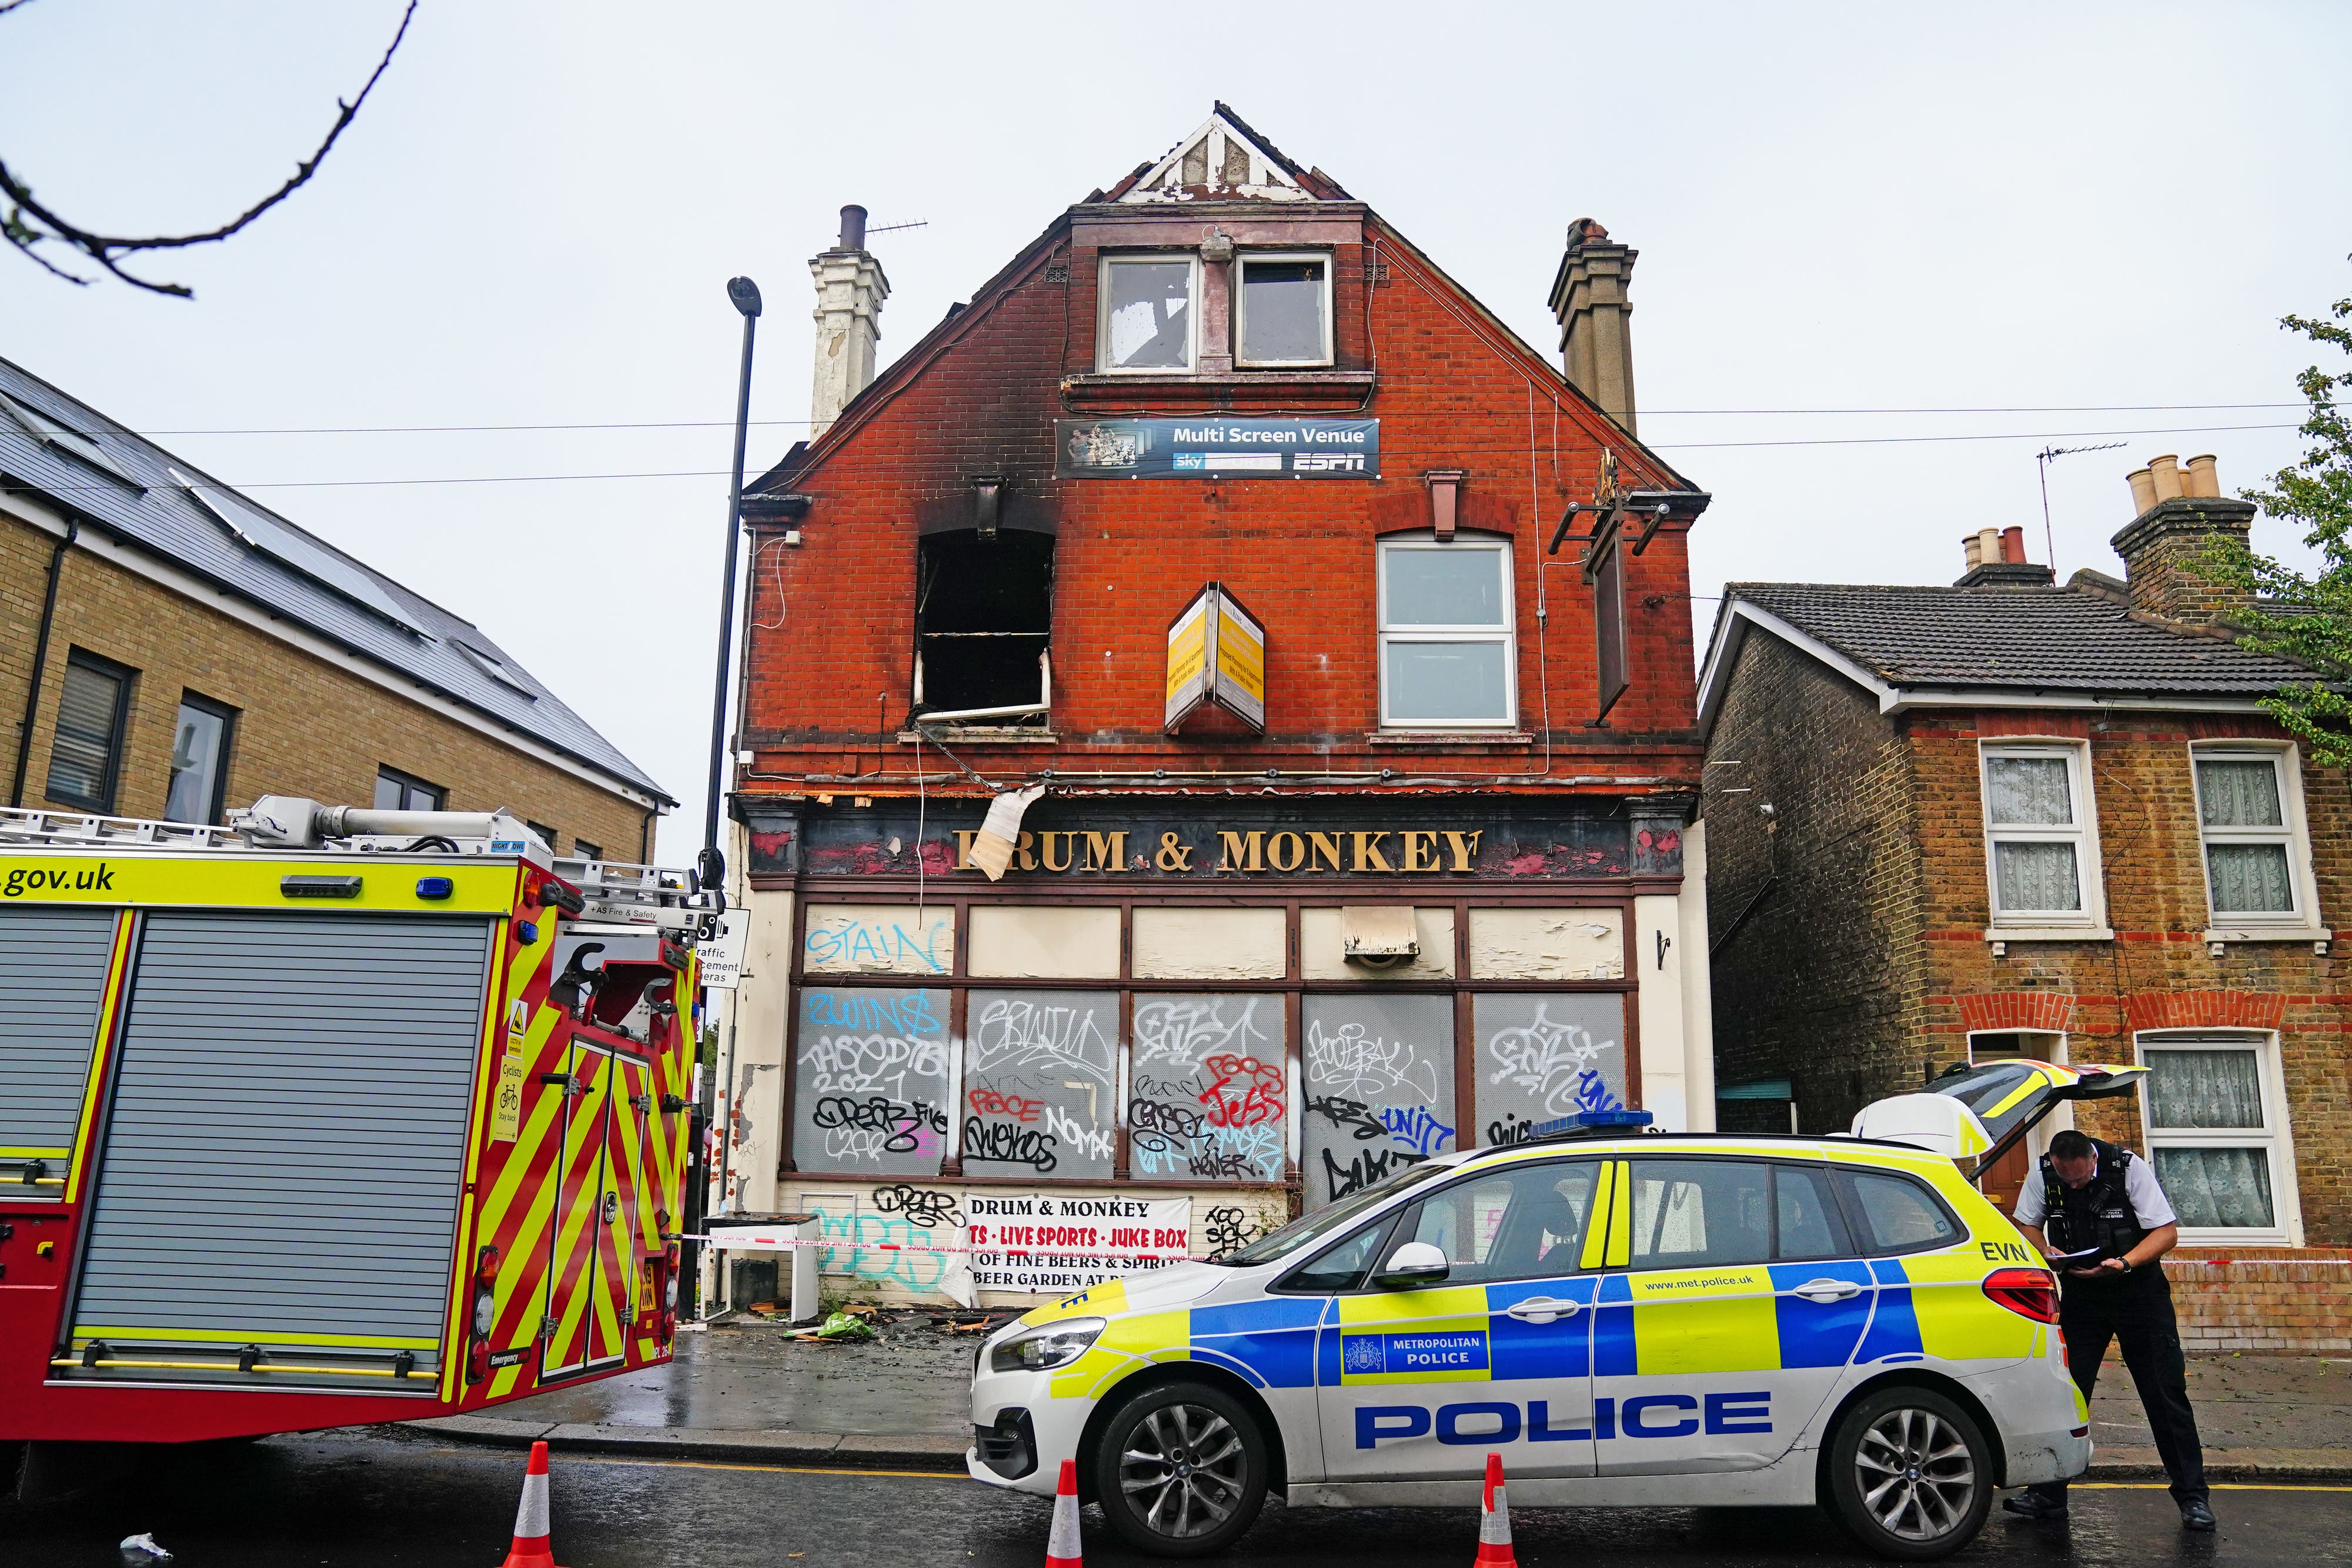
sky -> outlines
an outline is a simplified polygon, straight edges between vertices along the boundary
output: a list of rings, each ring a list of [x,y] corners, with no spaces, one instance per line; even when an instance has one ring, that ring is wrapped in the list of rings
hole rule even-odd
[[[196,290],[193,301],[58,282],[0,250],[0,351],[484,628],[686,804],[661,827],[659,858],[682,863],[698,844],[740,329],[724,281],[747,273],[765,292],[752,403],[754,473],[804,431],[810,383],[809,257],[831,243],[845,202],[869,207],[887,270],[883,357],[901,352],[1070,204],[1174,145],[1223,99],[1296,161],[1329,171],[1547,354],[1558,344],[1546,298],[1570,221],[1591,215],[1641,252],[1632,287],[1641,435],[1716,499],[1693,536],[1694,609],[1703,640],[1724,580],[1949,582],[1974,528],[2024,525],[2032,559],[2047,559],[2037,451],[2125,442],[2048,465],[2049,528],[2059,571],[2122,569],[2105,541],[2132,514],[2125,474],[2156,453],[2216,453],[2225,492],[2255,483],[2300,452],[2294,374],[2319,356],[2276,323],[2352,293],[2351,8],[2337,5],[1284,5],[1217,7],[536,4],[424,0],[392,68],[311,184],[230,243],[142,264]],[[221,223],[283,180],[364,79],[400,21],[398,0],[319,5],[37,0],[0,17],[0,160],[73,220],[107,232],[169,233]],[[2256,547],[2303,559],[2294,530],[2263,518]]]

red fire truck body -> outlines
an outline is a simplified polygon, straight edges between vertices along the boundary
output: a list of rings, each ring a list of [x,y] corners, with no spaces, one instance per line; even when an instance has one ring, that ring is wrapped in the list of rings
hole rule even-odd
[[[668,1360],[689,1139],[697,936],[709,912],[688,873],[561,861],[507,814],[370,812],[265,800],[227,830],[0,812],[0,1446],[66,1441],[181,1442],[455,1414]]]

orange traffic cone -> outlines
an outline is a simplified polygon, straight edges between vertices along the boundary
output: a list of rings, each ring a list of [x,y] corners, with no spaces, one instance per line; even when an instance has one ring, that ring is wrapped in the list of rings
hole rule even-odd
[[[510,1551],[500,1568],[556,1568],[550,1547],[549,1459],[547,1443],[539,1440],[531,1446]]]
[[[1488,1454],[1482,1497],[1482,1515],[1475,1568],[1517,1568],[1511,1535],[1501,1459],[1498,1454]]]
[[[1066,1458],[1061,1461],[1054,1514],[1045,1559],[1045,1568],[1081,1568],[1080,1512],[1075,1460]]]

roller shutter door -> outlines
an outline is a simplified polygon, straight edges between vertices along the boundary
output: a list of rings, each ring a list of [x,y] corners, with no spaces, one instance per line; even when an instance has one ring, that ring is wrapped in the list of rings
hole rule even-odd
[[[0,1203],[13,1198],[57,1202],[62,1194],[79,1125],[117,926],[113,908],[0,906]]]
[[[326,1385],[367,1388],[404,1350],[419,1374],[436,1369],[446,1318],[491,932],[488,921],[206,912],[156,914],[144,920],[75,1317],[75,1344],[103,1341],[110,1359],[171,1360],[160,1348],[228,1347],[230,1378],[283,1387],[310,1375],[292,1370],[239,1376],[233,1355],[249,1343],[283,1366],[311,1365]]]

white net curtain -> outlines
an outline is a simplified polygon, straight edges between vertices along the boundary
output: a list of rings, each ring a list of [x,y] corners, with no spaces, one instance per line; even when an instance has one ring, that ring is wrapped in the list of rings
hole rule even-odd
[[[2012,839],[2000,836],[2000,828],[2070,828],[2074,823],[2068,762],[2061,757],[1995,757],[1987,760],[1990,814],[1996,832],[1994,850],[1998,898],[2003,910],[2080,911],[2082,898],[2075,843],[2068,839]]]
[[[2147,1051],[2149,1133],[2153,1141],[2168,1132],[2263,1131],[2266,1126],[2257,1052],[2249,1049],[2173,1049]],[[2267,1146],[2191,1146],[2158,1144],[2150,1150],[2157,1175],[2184,1228],[2272,1229],[2275,1225]]]

